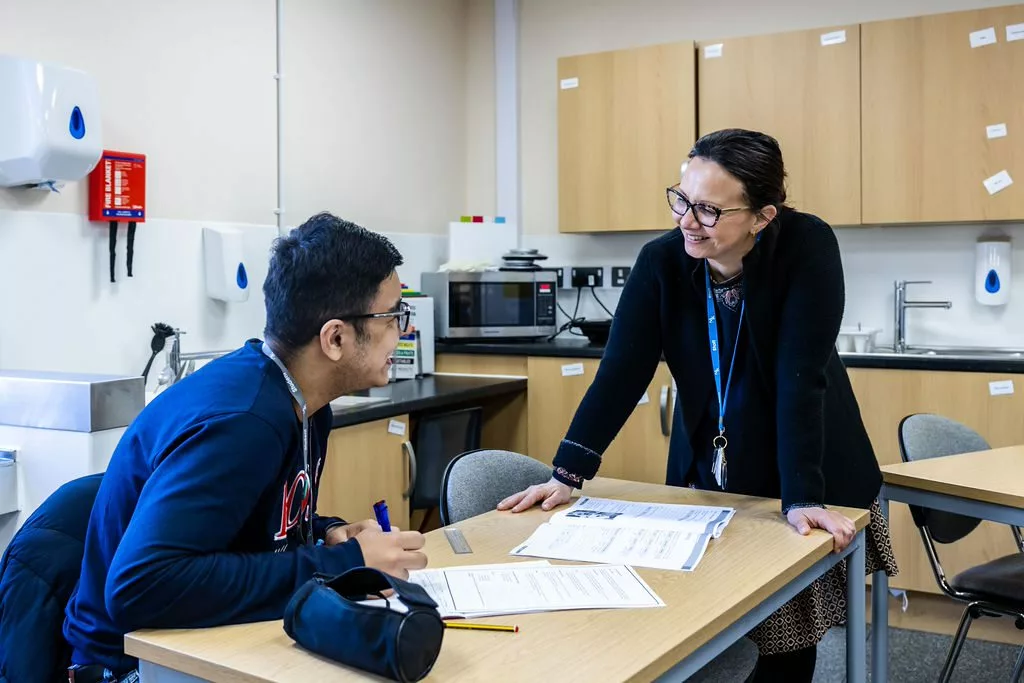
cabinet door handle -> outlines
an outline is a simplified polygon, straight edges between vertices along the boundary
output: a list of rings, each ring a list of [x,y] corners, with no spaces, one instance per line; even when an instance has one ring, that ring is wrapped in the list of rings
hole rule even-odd
[[[660,399],[660,411],[661,429],[663,436],[670,436],[670,427],[668,415],[669,391],[669,385],[661,386]]]
[[[402,443],[403,450],[408,454],[410,478],[409,476],[409,486],[406,492],[403,493],[403,499],[410,500],[416,487],[417,470],[416,455],[411,442],[407,441]]]

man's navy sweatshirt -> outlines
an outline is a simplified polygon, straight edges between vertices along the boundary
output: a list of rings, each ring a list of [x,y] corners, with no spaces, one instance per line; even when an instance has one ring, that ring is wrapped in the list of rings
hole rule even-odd
[[[123,653],[123,634],[137,629],[204,627],[281,618],[287,602],[297,588],[315,573],[338,574],[364,563],[356,540],[330,547],[314,543],[341,519],[315,516],[317,492],[333,416],[328,405],[310,418],[310,487],[304,470],[301,425],[281,370],[263,354],[260,340],[250,340],[240,349],[212,362],[157,396],[128,427],[113,454],[91,513],[79,586],[67,606],[64,633],[72,647],[74,664],[98,664],[120,673],[136,667],[138,662]],[[307,541],[311,525],[314,539]]]

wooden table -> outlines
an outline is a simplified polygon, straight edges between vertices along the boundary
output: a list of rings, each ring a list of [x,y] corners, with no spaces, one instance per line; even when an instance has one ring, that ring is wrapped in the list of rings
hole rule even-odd
[[[984,451],[932,458],[881,467],[884,483],[879,498],[883,512],[888,516],[888,502],[893,501],[1024,527],[1024,445]],[[872,680],[876,683],[883,683],[887,680],[888,644],[888,613],[887,608],[888,576],[883,572],[875,572],[872,584]]]
[[[518,634],[450,630],[445,635],[441,653],[428,681],[528,680],[552,672],[572,672],[574,679],[611,681],[685,680],[843,558],[850,558],[848,601],[851,608],[847,633],[848,681],[866,680],[865,626],[864,529],[868,521],[868,511],[837,508],[856,522],[856,540],[841,554],[832,553],[832,536],[819,530],[800,537],[780,515],[779,501],[601,478],[587,484],[588,495],[639,501],[732,506],[738,511],[720,539],[712,541],[696,572],[637,570],[666,603],[666,608],[551,612],[493,619],[499,623],[515,622],[521,627]],[[279,621],[192,630],[139,631],[125,636],[125,652],[140,659],[143,683],[179,683],[207,680],[237,683],[369,680],[366,675],[307,653],[288,637]],[[454,555],[441,531],[428,533],[427,550],[432,567],[514,561],[507,553],[552,514],[538,509],[518,514],[491,512],[458,524],[474,553]]]

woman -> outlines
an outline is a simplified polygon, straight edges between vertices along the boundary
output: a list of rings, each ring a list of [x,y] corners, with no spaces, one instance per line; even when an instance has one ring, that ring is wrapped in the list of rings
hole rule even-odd
[[[850,544],[856,531],[850,519],[827,508],[826,504],[872,509],[866,536],[867,571],[896,572],[887,525],[876,503],[882,479],[847,374],[834,346],[844,311],[844,282],[838,243],[830,227],[817,217],[787,208],[782,154],[776,140],[759,132],[731,129],[708,134],[697,141],[683,167],[680,183],[666,190],[678,229],[648,243],[641,251],[623,290],[600,367],[557,451],[552,480],[509,497],[497,507],[518,512],[540,503],[545,510],[569,501],[571,490],[597,474],[602,454],[631,413],[663,355],[679,388],[675,437],[669,454],[667,484],[782,499],[782,513],[801,535],[816,527],[832,534],[836,552]],[[752,681],[812,681],[817,645],[829,628],[846,620],[844,561],[749,633],[761,652]]]

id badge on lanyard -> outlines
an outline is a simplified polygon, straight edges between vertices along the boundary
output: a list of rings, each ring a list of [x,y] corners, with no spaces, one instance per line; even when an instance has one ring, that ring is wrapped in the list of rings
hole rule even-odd
[[[712,439],[713,455],[712,472],[716,482],[724,490],[727,484],[727,468],[726,449],[728,441],[725,435],[725,413],[736,357],[745,309],[745,300],[741,305],[739,325],[733,347],[728,376],[726,380],[724,394],[722,384],[717,318],[712,289],[709,268],[705,260],[705,265],[708,330],[710,351],[719,408],[718,423],[718,434]]]
[[[297,384],[283,363],[265,341],[262,346],[263,353],[279,367],[283,375],[290,393],[300,409],[302,422],[302,442],[304,478],[304,488],[298,500],[305,500],[310,494],[310,489],[312,481],[309,469],[310,454],[309,423],[307,412],[307,404]],[[311,520],[308,526],[308,530],[302,527],[303,522],[300,518],[300,533],[305,543],[311,544],[313,535]],[[301,517],[305,517],[305,513],[300,513]]]

